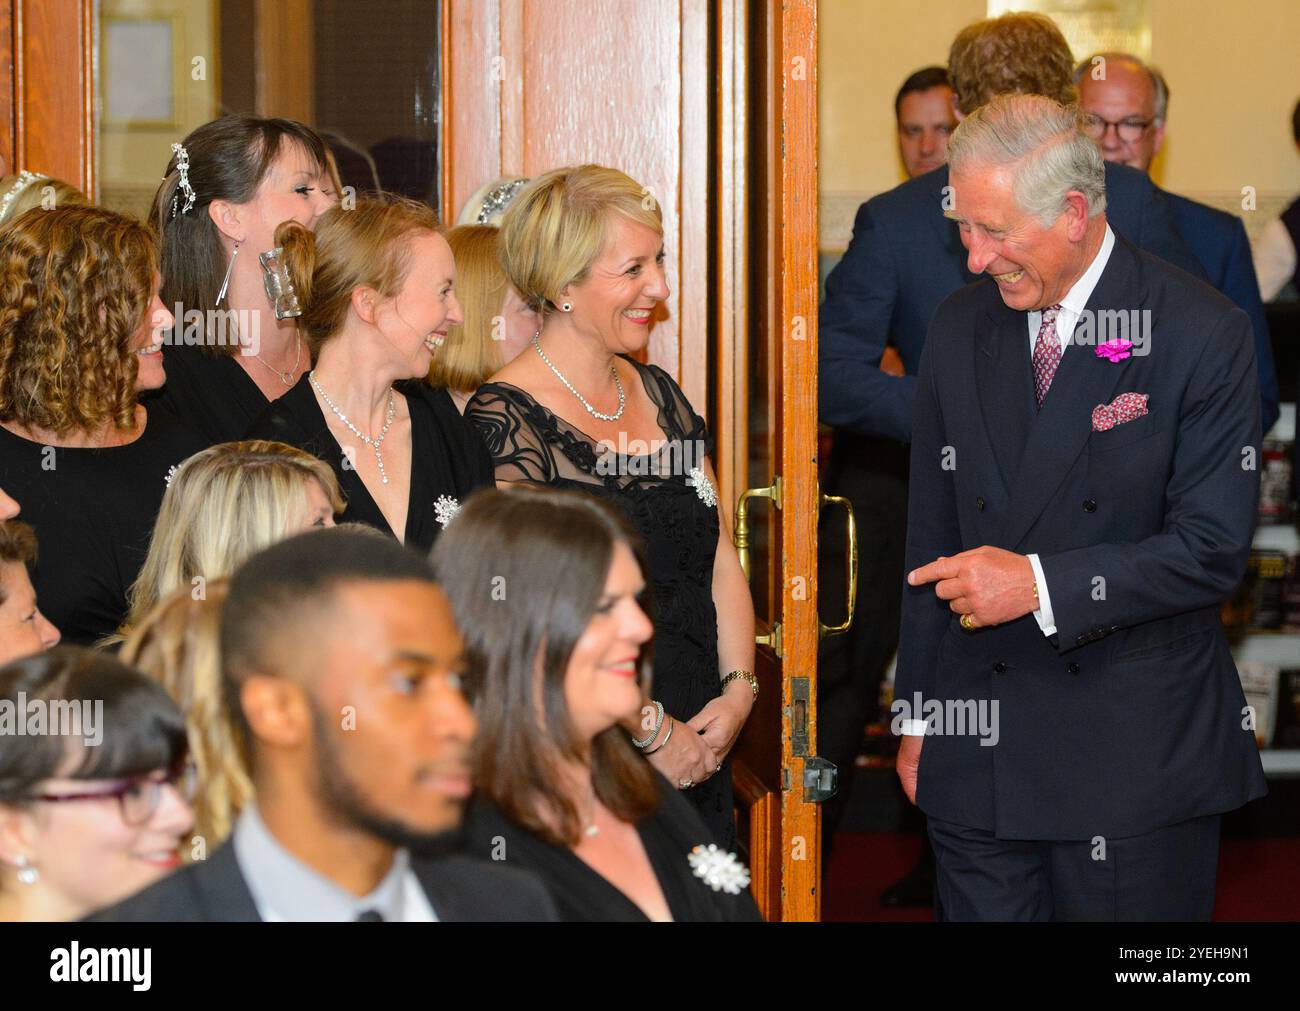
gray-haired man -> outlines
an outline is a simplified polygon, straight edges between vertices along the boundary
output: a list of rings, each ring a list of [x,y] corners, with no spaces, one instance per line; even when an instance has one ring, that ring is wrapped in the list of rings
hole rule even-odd
[[[1266,793],[1251,722],[1219,619],[1219,604],[1242,577],[1253,531],[1258,486],[1259,400],[1250,324],[1245,314],[1208,286],[1129,244],[1106,224],[1103,161],[1068,109],[1040,95],[997,98],[962,122],[949,145],[953,209],[972,272],[991,276],[948,297],[935,314],[922,354],[913,422],[906,590],[895,698],[908,710],[898,768],[905,789],[929,817],[941,914],[948,919],[1208,919],[1213,905],[1220,815]],[[1139,324],[1117,334],[1120,318]]]

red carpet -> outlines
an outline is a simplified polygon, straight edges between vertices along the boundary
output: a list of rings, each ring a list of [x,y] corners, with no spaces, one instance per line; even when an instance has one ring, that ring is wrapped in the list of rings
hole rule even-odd
[[[921,839],[916,835],[885,833],[840,833],[836,838],[829,868],[825,870],[824,921],[928,921],[933,918],[929,909],[887,909],[879,904],[879,894],[913,866]],[[1225,839],[1221,845],[1215,921],[1300,921],[1300,837],[1256,839]]]

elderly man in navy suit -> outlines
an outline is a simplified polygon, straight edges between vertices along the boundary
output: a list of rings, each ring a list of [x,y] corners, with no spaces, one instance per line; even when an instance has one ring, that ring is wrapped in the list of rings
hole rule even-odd
[[[836,428],[828,487],[851,500],[858,522],[862,590],[850,635],[827,640],[819,659],[819,750],[849,777],[878,682],[898,642],[907,494],[907,455],[917,371],[928,326],[940,301],[977,277],[969,271],[956,225],[943,216],[950,183],[947,165],[872,198],[858,209],[850,246],[828,278],[819,323],[820,420]],[[1075,97],[1072,54],[1060,30],[1041,14],[1013,13],[967,25],[955,38],[949,52],[949,76],[958,120],[1001,93],[1037,93],[1070,103]],[[1204,271],[1178,235],[1167,202],[1144,173],[1120,164],[1105,166],[1110,218],[1117,232],[1133,243],[1201,277]],[[906,374],[888,374],[879,367],[888,343],[896,346]],[[838,570],[828,550],[825,563],[827,599],[837,599]],[[923,875],[901,890],[915,897],[927,893]],[[822,543],[833,547],[839,527],[828,529]]]
[[[1167,124],[1169,89],[1163,76],[1134,56],[1121,53],[1101,53],[1088,58],[1076,68],[1074,77],[1079,94],[1079,105],[1085,114],[1084,129],[1099,145],[1106,161],[1148,172],[1163,142]],[[1204,269],[1211,284],[1248,314],[1251,320],[1261,395],[1262,429],[1266,434],[1279,417],[1279,396],[1269,332],[1249,241],[1242,220],[1234,215],[1163,190],[1178,231]]]
[[[1220,815],[1266,793],[1253,727],[1219,617],[1219,605],[1242,578],[1252,538],[1258,489],[1259,395],[1249,318],[1213,289],[1130,244],[1107,223],[1104,169],[1099,149],[1079,130],[1074,112],[1039,95],[998,98],[962,122],[949,144],[953,207],[971,273],[988,276],[947,298],[934,316],[922,355],[913,424],[907,566],[895,710],[904,737],[897,768],[907,794],[928,814],[941,912],[949,920],[1206,920],[1213,907]]]

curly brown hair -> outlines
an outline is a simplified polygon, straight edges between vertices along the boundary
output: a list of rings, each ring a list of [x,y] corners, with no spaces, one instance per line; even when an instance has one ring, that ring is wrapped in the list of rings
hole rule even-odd
[[[0,419],[63,436],[75,432],[96,432],[110,422],[120,430],[130,430],[135,424],[137,361],[132,339],[144,322],[153,294],[158,259],[152,235],[142,223],[96,207],[68,206],[26,212],[0,232]]]
[[[1035,13],[1009,13],[997,18],[976,22],[962,29],[952,43],[949,56],[949,77],[962,115],[968,115],[998,95],[1020,93],[1045,95],[1064,105],[1071,105],[1077,96],[1072,80],[1073,58],[1066,40],[1056,24],[1047,16]]]

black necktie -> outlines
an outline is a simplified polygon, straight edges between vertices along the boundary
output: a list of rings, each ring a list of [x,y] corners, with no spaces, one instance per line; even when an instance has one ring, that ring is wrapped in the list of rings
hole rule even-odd
[[[354,919],[358,922],[384,922],[384,916],[376,909],[366,909],[359,912]]]

